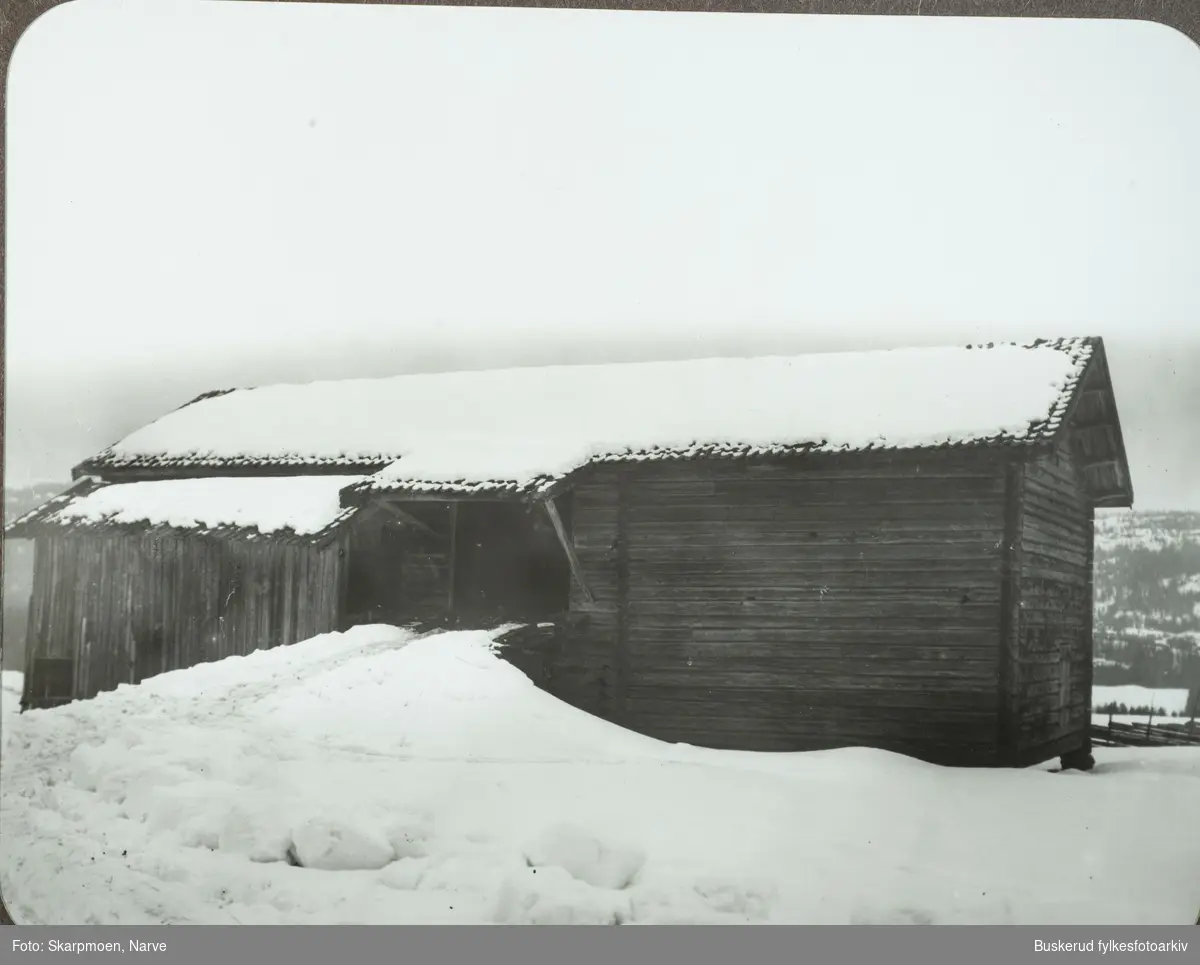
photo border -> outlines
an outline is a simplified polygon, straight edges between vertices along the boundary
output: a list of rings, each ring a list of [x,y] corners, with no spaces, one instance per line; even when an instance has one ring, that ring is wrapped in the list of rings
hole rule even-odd
[[[1172,28],[1200,45],[1200,0],[255,0],[255,2],[395,5],[400,6],[455,6],[459,7],[585,9],[593,10],[813,15],[845,15],[910,17],[1106,19],[1150,21]],[[0,222],[5,226],[0,236],[0,367],[0,493],[3,489],[6,367],[7,211],[7,81],[13,53],[21,37],[41,15],[72,0],[0,0],[0,57],[6,83],[0,106]],[[720,943],[703,943],[704,957],[723,961],[722,944],[731,952],[734,947]],[[0,894],[0,925],[15,925]],[[978,946],[971,953],[972,961],[984,961]],[[1105,959],[1116,962],[1123,957],[1118,954]],[[879,948],[889,948],[889,942],[881,939]],[[3,575],[3,560],[0,556],[0,580]],[[1005,952],[1005,960],[1012,961],[1011,952]],[[214,2],[236,2],[240,0],[210,0]],[[565,944],[553,946],[567,952]],[[647,948],[639,943],[638,952]],[[570,948],[573,959],[578,952]]]

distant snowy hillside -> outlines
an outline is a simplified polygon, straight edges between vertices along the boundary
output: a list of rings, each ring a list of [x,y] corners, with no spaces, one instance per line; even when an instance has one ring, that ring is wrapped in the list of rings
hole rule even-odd
[[[1185,687],[1200,684],[1200,512],[1134,512],[1100,513],[1097,518],[1095,622],[1098,684],[1139,684],[1151,687]]]

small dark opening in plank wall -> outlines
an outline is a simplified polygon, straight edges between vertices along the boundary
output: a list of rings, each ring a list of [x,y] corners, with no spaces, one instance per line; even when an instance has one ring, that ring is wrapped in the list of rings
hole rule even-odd
[[[32,671],[23,703],[23,709],[33,709],[57,706],[72,701],[74,690],[74,661],[70,659],[54,658],[38,658],[33,661]]]

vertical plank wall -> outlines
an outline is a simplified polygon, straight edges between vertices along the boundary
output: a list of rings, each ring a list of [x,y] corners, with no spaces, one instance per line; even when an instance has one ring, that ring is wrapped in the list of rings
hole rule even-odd
[[[1090,699],[1092,667],[1093,547],[1094,510],[1082,476],[1066,440],[1054,452],[1027,463],[1022,483],[1019,535],[1019,631],[1015,664],[1010,672],[1017,763],[1038,763],[1086,746],[1090,729]]]
[[[340,537],[322,546],[290,541],[109,530],[38,538],[26,663],[27,679],[31,679],[34,661],[43,657],[74,659],[74,696],[82,699],[156,673],[292,642],[336,629],[344,542]]]
[[[595,598],[587,642],[563,657],[592,699],[629,727],[666,740],[754,750],[802,750],[861,744],[891,749],[946,763],[991,763],[997,751],[1000,600],[1005,481],[1001,462],[985,455],[941,453],[913,462],[829,457],[799,465],[758,465],[728,461],[657,463],[606,469],[576,488],[575,545]]]

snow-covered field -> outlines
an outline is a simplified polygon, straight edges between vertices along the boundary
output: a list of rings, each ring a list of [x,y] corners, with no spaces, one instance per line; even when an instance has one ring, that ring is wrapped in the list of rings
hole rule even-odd
[[[1154,689],[1136,685],[1116,685],[1114,686],[1094,686],[1092,690],[1092,706],[1097,709],[1111,705],[1123,705],[1130,710],[1153,707],[1156,714],[1171,715],[1182,714],[1187,706],[1188,690],[1175,688]]]
[[[1107,726],[1110,722],[1117,725],[1143,725],[1152,724],[1156,727],[1183,727],[1189,723],[1189,719],[1185,717],[1175,717],[1156,714],[1152,717],[1147,713],[1127,714],[1115,713],[1110,716],[1108,713],[1092,713],[1092,720],[1093,724],[1103,727]]]
[[[587,716],[546,695],[492,653],[485,633],[448,633],[419,638],[389,627],[367,627],[171,674],[87,702],[3,719],[7,745],[0,762],[0,885],[11,913],[26,923],[724,923],[1191,923],[1200,904],[1200,839],[1193,833],[1200,749],[1101,750],[1095,772],[943,770],[888,753],[859,749],[782,756],[723,752],[662,744]]]

